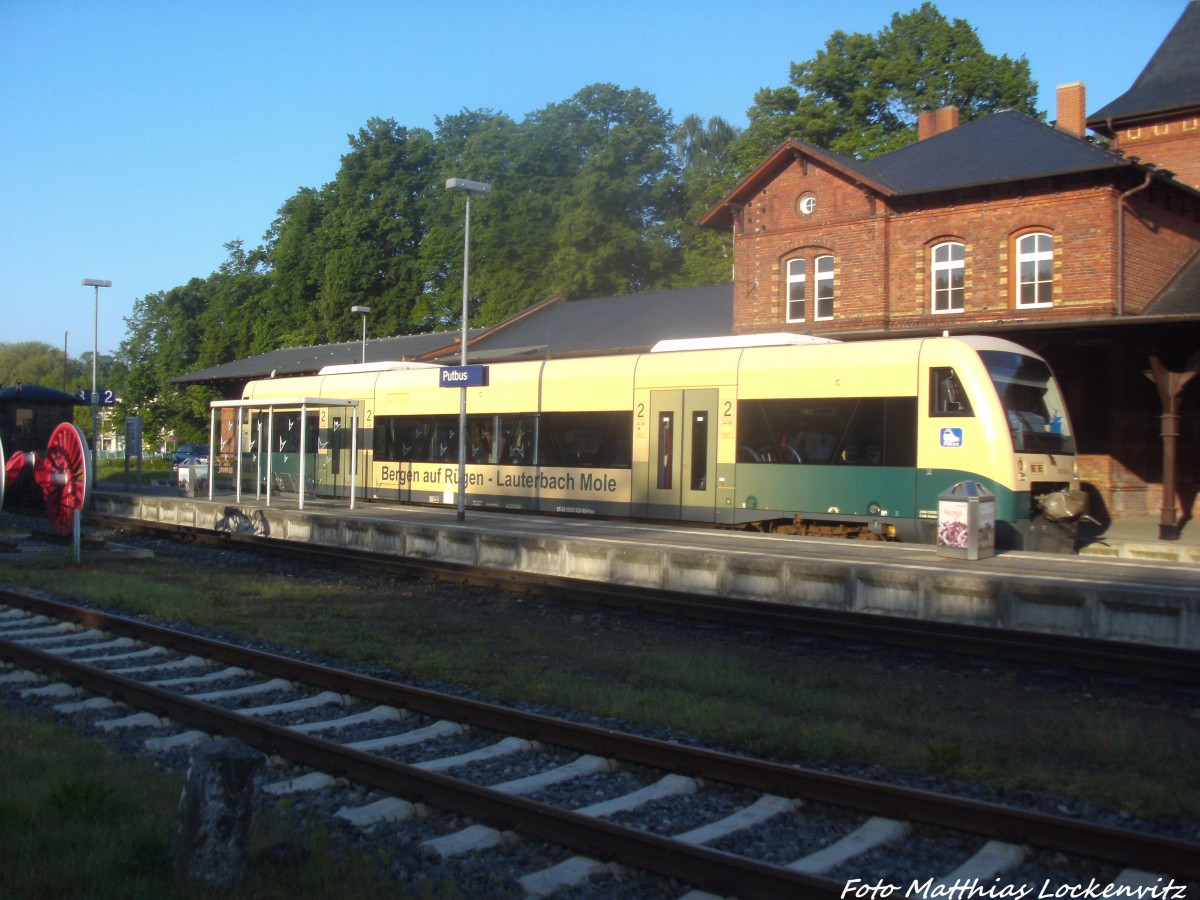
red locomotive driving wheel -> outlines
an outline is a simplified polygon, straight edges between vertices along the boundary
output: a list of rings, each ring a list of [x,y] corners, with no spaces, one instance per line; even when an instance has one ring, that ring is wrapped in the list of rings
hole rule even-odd
[[[72,533],[74,512],[85,508],[87,494],[92,478],[90,454],[82,431],[72,423],[62,423],[52,432],[45,457],[37,462],[34,474],[35,480],[43,492],[47,513],[54,531],[62,537]]]

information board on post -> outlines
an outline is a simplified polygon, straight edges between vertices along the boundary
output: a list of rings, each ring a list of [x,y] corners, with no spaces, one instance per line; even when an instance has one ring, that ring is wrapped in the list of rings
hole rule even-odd
[[[485,365],[461,365],[459,366],[445,366],[440,369],[439,378],[439,386],[444,387],[456,388],[473,387],[488,387],[489,375],[489,367]]]

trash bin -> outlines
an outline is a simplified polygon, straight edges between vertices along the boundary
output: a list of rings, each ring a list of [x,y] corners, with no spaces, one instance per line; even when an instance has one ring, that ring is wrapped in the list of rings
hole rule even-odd
[[[198,493],[202,495],[206,494],[208,490],[208,464],[188,464],[179,466],[178,473],[178,488],[181,495],[187,497],[195,497]]]
[[[979,482],[961,482],[939,495],[937,539],[937,553],[942,556],[976,560],[994,555],[995,543],[995,496]]]

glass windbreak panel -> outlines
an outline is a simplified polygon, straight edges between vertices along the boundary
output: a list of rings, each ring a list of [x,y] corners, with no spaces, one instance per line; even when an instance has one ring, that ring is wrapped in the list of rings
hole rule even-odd
[[[690,489],[694,491],[706,491],[708,459],[708,414],[703,411],[694,411],[692,415],[691,432],[691,464]]]
[[[1075,449],[1060,390],[1048,366],[1040,359],[1009,351],[980,351],[980,356],[999,395],[1016,452],[1074,453]]]
[[[671,489],[673,481],[673,412],[664,412],[659,415],[658,428],[658,456],[657,489]]]

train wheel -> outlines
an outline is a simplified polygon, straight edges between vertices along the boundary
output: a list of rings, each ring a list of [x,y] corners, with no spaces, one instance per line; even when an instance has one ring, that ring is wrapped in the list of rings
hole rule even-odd
[[[61,536],[71,535],[74,512],[85,509],[88,491],[93,477],[90,454],[82,430],[70,423],[61,423],[52,433],[45,457],[36,464],[34,476],[43,493],[48,517],[55,533]]]

